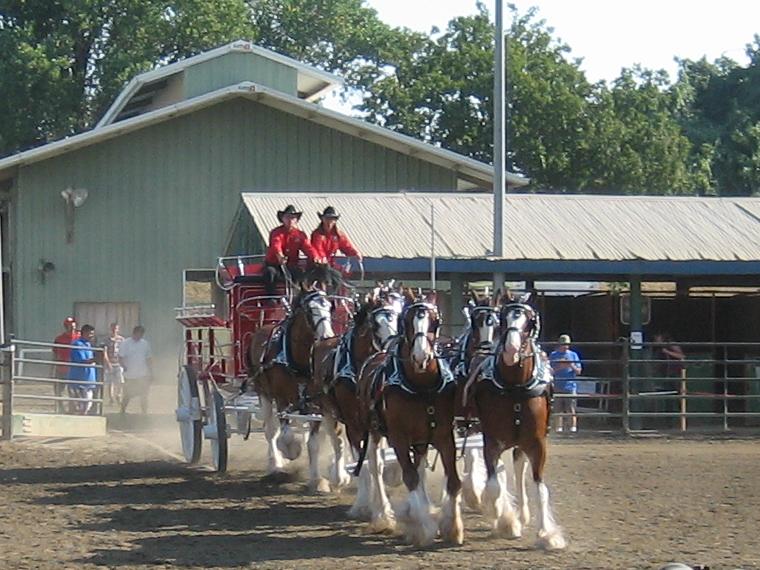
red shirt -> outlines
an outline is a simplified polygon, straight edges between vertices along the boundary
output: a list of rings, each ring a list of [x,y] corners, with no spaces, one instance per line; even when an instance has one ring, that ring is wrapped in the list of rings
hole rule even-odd
[[[271,231],[269,238],[269,246],[267,250],[265,261],[271,265],[279,265],[277,254],[283,254],[286,258],[286,265],[293,266],[298,263],[299,256],[299,252],[303,252],[311,262],[318,255],[305,233],[296,227],[290,230],[281,225]]]
[[[78,331],[60,333],[54,340],[54,344],[60,344],[71,345],[72,342],[80,338],[80,333]],[[70,362],[70,349],[53,347],[54,360],[64,362]],[[61,379],[67,379],[69,366],[56,366],[56,378]]]
[[[311,242],[318,255],[326,258],[331,266],[336,266],[335,257],[337,252],[340,251],[345,255],[350,256],[354,256],[358,255],[358,251],[345,233],[340,231],[335,226],[329,234],[325,234],[321,226],[312,232],[311,237]]]

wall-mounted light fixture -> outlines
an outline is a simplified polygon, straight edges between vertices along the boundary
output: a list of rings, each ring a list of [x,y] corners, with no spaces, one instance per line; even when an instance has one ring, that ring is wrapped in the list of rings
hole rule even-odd
[[[70,187],[62,191],[61,194],[65,202],[66,243],[72,243],[74,238],[74,213],[75,209],[81,207],[88,197],[88,190],[83,188],[74,189]]]
[[[51,261],[47,260],[43,258],[40,258],[37,270],[41,281],[44,285],[46,278],[46,276],[51,273],[55,270],[55,264]]]

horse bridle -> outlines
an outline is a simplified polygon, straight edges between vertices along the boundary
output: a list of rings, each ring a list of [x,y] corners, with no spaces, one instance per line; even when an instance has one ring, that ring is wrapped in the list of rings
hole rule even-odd
[[[507,324],[507,315],[511,312],[517,310],[525,312],[531,325],[530,333],[526,339],[532,348],[535,346],[535,342],[540,334],[540,317],[538,312],[531,306],[525,303],[513,302],[505,305],[501,308],[500,315],[501,322]],[[516,327],[503,327],[501,333],[499,343],[495,354],[499,354],[503,351],[507,336],[509,332],[517,332],[522,336],[523,330]],[[520,347],[519,357],[520,365],[526,359],[535,356],[534,350],[526,354],[523,349],[527,342],[523,341]]]
[[[500,318],[499,311],[496,307],[488,306],[475,306],[470,311],[470,316],[471,330],[474,331],[478,328],[476,325],[476,320],[480,314],[486,313],[485,319],[486,319],[485,325],[488,326],[498,327],[500,323]],[[481,340],[479,345],[483,346],[484,342]]]
[[[317,297],[322,297],[326,302],[326,293],[320,289],[309,293],[301,299],[300,304],[301,309],[311,317],[307,321],[315,334],[316,334],[320,326],[323,322],[327,321],[332,317],[326,316],[320,316],[320,318],[314,321],[313,317],[322,314],[320,313],[316,313],[308,304]]]
[[[406,330],[403,333],[409,343],[413,345],[417,338],[424,337],[435,353],[435,342],[438,338],[440,325],[440,318],[437,306],[431,303],[423,301],[417,301],[406,307],[401,316],[401,320],[404,324],[404,328],[406,328],[405,320],[410,311],[414,310],[419,311],[423,310],[427,312],[433,317],[430,327],[427,332],[417,332],[412,339],[408,339]],[[428,336],[432,332],[434,336],[432,341]]]
[[[372,332],[372,343],[375,350],[380,351],[384,350],[392,337],[392,336],[388,338],[382,347],[377,341],[379,326],[376,317],[381,315],[385,315],[389,323],[397,313],[390,304],[386,304],[371,311],[368,316]]]

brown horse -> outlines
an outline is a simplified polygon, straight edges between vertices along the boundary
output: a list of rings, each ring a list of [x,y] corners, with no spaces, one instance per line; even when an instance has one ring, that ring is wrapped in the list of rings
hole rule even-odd
[[[403,471],[403,480],[410,493],[402,512],[406,523],[406,536],[414,545],[423,546],[431,544],[439,530],[444,540],[459,544],[463,543],[463,527],[461,515],[461,482],[456,470],[456,452],[452,430],[455,400],[455,382],[447,364],[437,356],[436,347],[440,319],[434,293],[423,299],[417,299],[406,289],[405,296],[407,303],[402,318],[402,334],[388,352],[371,358],[364,366],[359,378],[359,393],[362,404],[361,409],[370,426],[367,452],[372,483],[372,530],[386,530],[395,527],[395,519],[385,492],[378,446],[380,439],[386,436]],[[440,526],[435,523],[424,484],[427,449],[432,444],[441,456],[446,478],[446,491]]]
[[[266,439],[268,446],[268,473],[273,474],[283,471],[283,451],[289,459],[295,459],[300,453],[300,447],[286,421],[282,423],[283,433],[277,412],[282,413],[303,405],[307,399],[306,388],[311,378],[310,359],[312,347],[315,341],[334,336],[331,321],[331,305],[323,290],[308,290],[303,288],[293,303],[291,315],[279,324],[262,326],[254,333],[249,349],[249,375],[260,398]],[[312,487],[318,483],[311,480]]]
[[[481,497],[485,482],[485,474],[482,457],[482,449],[472,445],[477,443],[479,428],[478,424],[472,424],[470,420],[477,415],[472,405],[465,407],[462,402],[462,396],[466,382],[470,375],[472,362],[478,357],[489,354],[494,350],[494,339],[498,332],[499,310],[495,305],[499,295],[479,297],[474,292],[470,292],[472,297],[464,311],[468,323],[465,332],[457,339],[457,350],[455,358],[451,364],[457,380],[458,392],[455,415],[458,419],[458,432],[464,434],[469,445],[464,453],[463,497],[467,506],[474,510],[481,510]]]
[[[538,546],[547,549],[562,549],[566,544],[561,529],[555,522],[550,503],[548,488],[542,479],[547,453],[546,439],[549,423],[550,407],[550,376],[536,340],[540,329],[539,314],[527,302],[529,294],[515,300],[510,296],[505,299],[500,312],[501,330],[494,354],[480,359],[468,383],[464,397],[469,393],[474,400],[483,433],[485,465],[488,477],[483,498],[484,513],[492,520],[494,531],[503,533],[510,537],[518,537],[529,520],[524,474],[528,460],[532,468],[533,480],[537,487],[539,503],[538,518]],[[515,512],[507,488],[498,480],[497,465],[503,451],[516,447],[515,458],[516,487],[518,493],[520,516]]]
[[[321,406],[324,416],[324,428],[332,439],[335,456],[331,474],[332,483],[341,486],[345,484],[348,477],[343,460],[341,433],[344,427],[350,445],[355,457],[359,455],[363,437],[368,428],[363,423],[358,411],[359,405],[356,388],[356,377],[362,365],[370,356],[383,350],[387,344],[398,332],[398,318],[401,310],[400,303],[395,302],[399,295],[391,288],[381,284],[366,296],[355,314],[353,326],[340,338],[328,339],[315,343],[313,354],[313,370],[314,392],[324,394],[321,399]],[[348,514],[354,518],[364,518],[369,515],[369,475],[365,469],[361,474],[356,499]]]

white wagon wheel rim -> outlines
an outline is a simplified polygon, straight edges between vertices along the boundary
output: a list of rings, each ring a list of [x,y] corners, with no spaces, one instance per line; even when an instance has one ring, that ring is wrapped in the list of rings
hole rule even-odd
[[[178,375],[178,386],[176,418],[179,424],[182,452],[185,459],[188,463],[195,463],[199,460],[202,442],[202,423],[200,419],[200,402],[198,396],[197,385],[193,374],[189,373],[187,367],[182,366]]]

